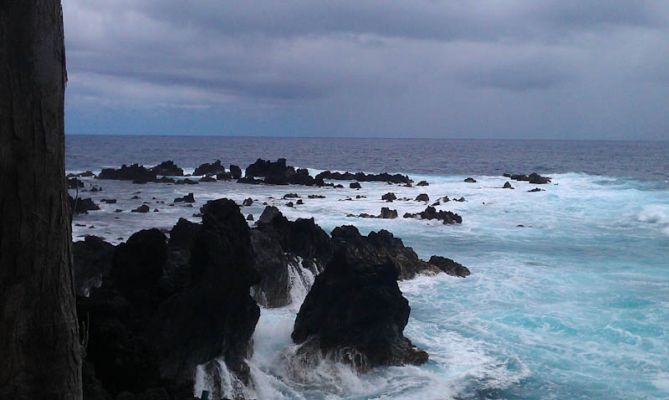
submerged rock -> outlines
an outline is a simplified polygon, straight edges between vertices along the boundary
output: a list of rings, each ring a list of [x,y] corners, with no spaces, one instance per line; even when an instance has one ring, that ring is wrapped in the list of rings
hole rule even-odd
[[[176,198],[174,199],[174,203],[194,203],[195,201],[194,194],[192,193],[188,193],[188,194],[182,197]]]
[[[466,178],[464,180],[465,183],[475,183],[477,182],[474,178],[470,177]]]
[[[462,217],[459,215],[450,211],[446,211],[442,210],[437,211],[434,207],[428,206],[424,211],[417,213],[408,213],[404,214],[404,218],[417,218],[431,220],[441,220],[445,224],[451,224],[462,223]]]
[[[388,201],[386,202],[391,202],[397,199],[396,195],[392,192],[385,193],[387,194],[382,195],[381,200]]]

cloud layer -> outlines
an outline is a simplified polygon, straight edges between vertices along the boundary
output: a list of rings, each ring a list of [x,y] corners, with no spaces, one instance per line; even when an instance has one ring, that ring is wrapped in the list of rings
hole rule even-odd
[[[248,0],[244,2],[164,0],[63,0],[69,75],[66,116],[70,133],[238,134],[332,136],[597,138],[669,139],[669,2],[658,1],[596,0],[563,1],[455,1],[421,0],[410,2],[345,0],[328,2]]]

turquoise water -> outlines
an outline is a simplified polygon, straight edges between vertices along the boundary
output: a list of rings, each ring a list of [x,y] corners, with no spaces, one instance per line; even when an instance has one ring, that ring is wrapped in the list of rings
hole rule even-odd
[[[551,173],[553,184],[543,186],[544,192],[528,193],[532,185],[514,181],[515,190],[500,189],[506,179],[493,173],[476,175],[477,184],[463,184],[464,175],[443,173],[412,174],[414,180],[427,179],[431,186],[407,188],[367,182],[361,192],[345,189],[335,191],[315,188],[244,185],[233,183],[200,184],[188,188],[151,184],[141,186],[144,198],[170,199],[193,191],[199,203],[224,196],[240,201],[248,196],[278,205],[289,219],[313,216],[326,231],[343,224],[356,224],[362,232],[384,228],[393,232],[425,258],[435,254],[448,256],[468,266],[473,274],[464,280],[446,276],[422,277],[400,284],[413,309],[405,335],[431,355],[425,366],[382,368],[363,375],[325,359],[315,368],[303,370],[293,357],[295,349],[289,338],[295,314],[307,288],[295,288],[294,305],[281,309],[263,309],[254,338],[254,354],[250,361],[254,386],[247,391],[260,399],[669,399],[669,190],[666,180],[563,172]],[[431,198],[465,196],[465,203],[448,202],[440,208],[458,212],[464,219],[462,226],[446,226],[421,220],[380,220],[349,218],[347,213],[376,212],[384,205],[379,196],[392,189],[400,198],[427,192]],[[74,236],[95,233],[112,240],[147,226],[170,227],[180,216],[192,218],[193,209],[175,208],[140,216],[132,213],[113,214],[115,207],[130,208],[123,202],[79,218],[84,227],[74,227]],[[287,191],[301,194],[324,193],[326,200],[305,200],[304,206],[288,209],[280,198]],[[125,182],[103,182],[105,191],[93,196],[104,197],[116,192],[127,200],[138,187]],[[424,203],[392,202],[400,215],[425,208]],[[257,215],[263,209],[259,204],[243,211]],[[356,194],[367,195],[364,200],[340,201]],[[74,169],[97,169],[101,164],[86,164]],[[567,159],[562,156],[544,162],[555,170],[554,161]],[[664,177],[668,172],[659,167],[653,176]]]

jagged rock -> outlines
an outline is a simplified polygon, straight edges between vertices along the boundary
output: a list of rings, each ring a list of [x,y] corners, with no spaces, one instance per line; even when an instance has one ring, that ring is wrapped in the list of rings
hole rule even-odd
[[[302,199],[298,199],[296,202],[296,205],[303,205],[304,203]]]
[[[428,195],[423,193],[424,194],[420,194],[415,198],[415,202],[416,201],[428,202],[429,201],[429,197]]]
[[[354,189],[361,189],[361,186],[359,182],[352,182],[349,184],[349,188]]]
[[[256,179],[252,177],[243,177],[239,179],[238,178],[237,183],[248,184],[260,184],[264,183],[264,181],[259,179]]]
[[[311,199],[322,199],[327,197],[323,195],[317,195],[311,194],[313,195],[308,195],[308,198]]]
[[[79,173],[73,174],[71,173],[67,175],[68,178],[75,177],[95,177],[95,175],[92,171],[88,170],[87,171]]]
[[[166,245],[164,234],[157,230],[140,231],[115,249],[109,279],[104,280],[102,287],[93,291],[89,299],[78,299],[78,316],[88,322],[90,336],[86,358],[86,382],[91,382],[89,365],[94,367],[94,377],[102,388],[114,398],[156,398],[143,396],[167,395],[166,399],[191,399],[195,367],[221,357],[231,372],[243,382],[248,382],[249,370],[244,359],[250,356],[250,341],[260,311],[249,294],[250,287],[258,283],[258,275],[252,267],[253,256],[248,226],[234,202],[224,199],[207,203],[203,208],[203,225],[195,224],[182,220],[172,230],[170,240]]]
[[[194,194],[192,193],[188,193],[188,194],[182,197],[174,199],[174,203],[194,203],[195,201]]]
[[[158,175],[165,176],[183,176],[184,174],[183,169],[177,166],[172,160],[168,160],[161,163],[151,168],[148,170]]]
[[[453,201],[460,202],[464,202],[465,200],[465,198],[463,197],[461,197],[457,199],[453,199]]]
[[[396,195],[394,193],[390,192],[386,193],[387,194],[382,195],[381,200],[391,202],[397,199]]]
[[[99,174],[98,179],[120,180],[128,180],[134,183],[140,184],[157,181],[157,177],[156,173],[138,164],[133,164],[129,166],[124,164],[118,169],[108,168],[102,169],[101,173]]]
[[[294,207],[294,203],[292,201],[287,203],[286,202],[286,206],[291,208]]]
[[[102,283],[103,277],[108,273],[111,268],[111,262],[114,251],[114,246],[99,237],[95,236],[86,235],[83,241],[74,242],[72,246],[73,258],[73,265],[75,277],[75,289],[78,296],[88,296],[91,289],[99,287]]]
[[[551,179],[548,177],[544,177],[534,172],[530,174],[528,178],[528,182],[531,184],[546,184],[551,182]]]
[[[116,204],[117,202],[117,200],[115,199],[101,199],[100,201],[101,203],[110,204]]]
[[[429,183],[428,182],[423,180],[423,181],[418,182],[416,185],[417,186],[429,186]]]
[[[204,163],[199,166],[194,170],[193,175],[198,176],[211,175],[215,175],[225,173],[225,167],[222,165],[220,160],[216,160],[215,162],[211,163]]]
[[[259,159],[254,163],[248,166],[245,173],[245,178],[252,179],[258,177],[264,177],[263,182],[267,184],[281,185],[294,184],[306,185],[311,186],[319,184],[323,182],[318,181],[311,177],[306,169],[295,169],[294,167],[286,165],[286,158],[279,158],[275,163],[268,160]]]
[[[295,343],[303,345],[297,352],[306,360],[314,359],[309,355],[315,353],[328,354],[337,361],[350,364],[359,371],[366,371],[377,366],[412,364],[422,364],[429,358],[427,353],[414,347],[410,341],[402,334],[410,313],[408,302],[403,296],[397,284],[397,271],[391,263],[377,264],[375,259],[368,259],[362,255],[352,254],[340,246],[323,273],[317,276],[314,284],[302,305],[296,319],[291,337]]]
[[[144,204],[135,209],[131,210],[131,212],[140,213],[147,213],[150,211],[150,207],[148,205]]]
[[[474,179],[475,178],[469,177],[465,179],[464,178],[464,182],[469,183],[474,183],[478,182]]]
[[[544,189],[538,188],[534,188],[530,190],[527,191],[530,192],[539,192],[544,191]]]
[[[248,214],[246,218],[247,221],[254,221],[254,217],[253,214]]]
[[[301,197],[296,193],[288,193],[283,196],[283,199],[288,199],[297,198]]]
[[[253,205],[253,199],[249,197],[244,200],[243,199],[242,206],[249,206]]]
[[[229,172],[226,172],[222,173],[216,174],[216,179],[220,181],[224,181],[231,180],[232,178],[232,174]]]
[[[468,268],[459,263],[458,263],[451,259],[439,256],[432,256],[429,261],[429,263],[436,266],[445,273],[449,275],[460,277],[466,277],[470,275],[470,272]]]
[[[504,189],[514,189],[510,183],[511,182],[506,181],[503,186]]]
[[[362,218],[369,218],[390,219],[394,219],[398,217],[398,213],[397,210],[391,209],[387,207],[382,207],[379,216],[366,213],[364,213],[358,214],[357,217]],[[350,217],[355,217],[356,215],[350,214],[346,215]]]
[[[93,202],[93,200],[89,198],[73,198],[68,195],[68,200],[70,211],[75,214],[86,214],[90,211],[100,210],[99,206]]]
[[[408,213],[404,214],[404,218],[418,218],[432,220],[441,220],[445,224],[449,224],[462,223],[462,218],[457,214],[450,211],[446,211],[442,210],[437,211],[434,207],[428,206],[424,211],[417,213]]]
[[[230,170],[231,178],[233,179],[237,179],[241,178],[241,172],[242,172],[240,167],[236,165],[230,165]]]

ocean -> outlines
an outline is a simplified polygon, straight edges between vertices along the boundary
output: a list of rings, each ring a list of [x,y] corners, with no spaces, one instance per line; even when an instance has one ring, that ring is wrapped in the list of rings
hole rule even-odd
[[[199,164],[219,160],[245,167],[258,158],[271,159],[286,157],[290,165],[311,169],[312,174],[325,169],[409,174],[414,181],[427,180],[429,187],[402,187],[362,182],[363,190],[253,185],[219,182],[194,185],[134,184],[116,181],[95,181],[104,191],[82,194],[93,199],[117,198],[118,204],[100,204],[102,210],[75,217],[74,239],[93,233],[117,244],[139,229],[150,227],[169,228],[182,216],[195,221],[197,208],[171,207],[158,203],[193,192],[199,206],[211,199],[226,197],[239,201],[249,197],[277,205],[288,218],[311,217],[328,232],[338,225],[354,224],[364,233],[382,228],[391,231],[425,259],[434,254],[450,257],[470,268],[472,275],[462,280],[448,276],[422,277],[399,284],[412,309],[405,335],[431,355],[427,365],[381,368],[359,375],[344,366],[323,360],[317,369],[301,370],[290,362],[292,323],[308,288],[297,284],[292,291],[293,304],[281,309],[262,309],[254,338],[254,354],[249,361],[254,384],[248,394],[261,399],[669,399],[669,142],[627,142],[492,140],[280,138],[113,136],[70,136],[66,138],[66,170],[76,172],[136,162],[151,166],[169,158],[190,172]],[[456,226],[411,219],[362,219],[346,215],[364,213],[377,214],[382,206],[381,195],[391,190],[400,198],[426,193],[432,199],[465,197],[466,202],[449,202],[440,207],[461,214],[464,223]],[[514,190],[500,189],[507,180],[501,173],[529,173],[535,171],[552,177],[552,184],[541,185],[545,192],[528,193],[535,185],[511,180]],[[391,203],[400,215],[425,209],[425,205],[411,200]],[[290,209],[280,197],[292,191],[302,196],[305,204]],[[126,212],[145,201],[160,211],[146,214]],[[258,217],[263,207],[258,203],[242,210]],[[307,194],[324,194],[325,199],[306,199]],[[477,183],[462,182],[471,175]]]

